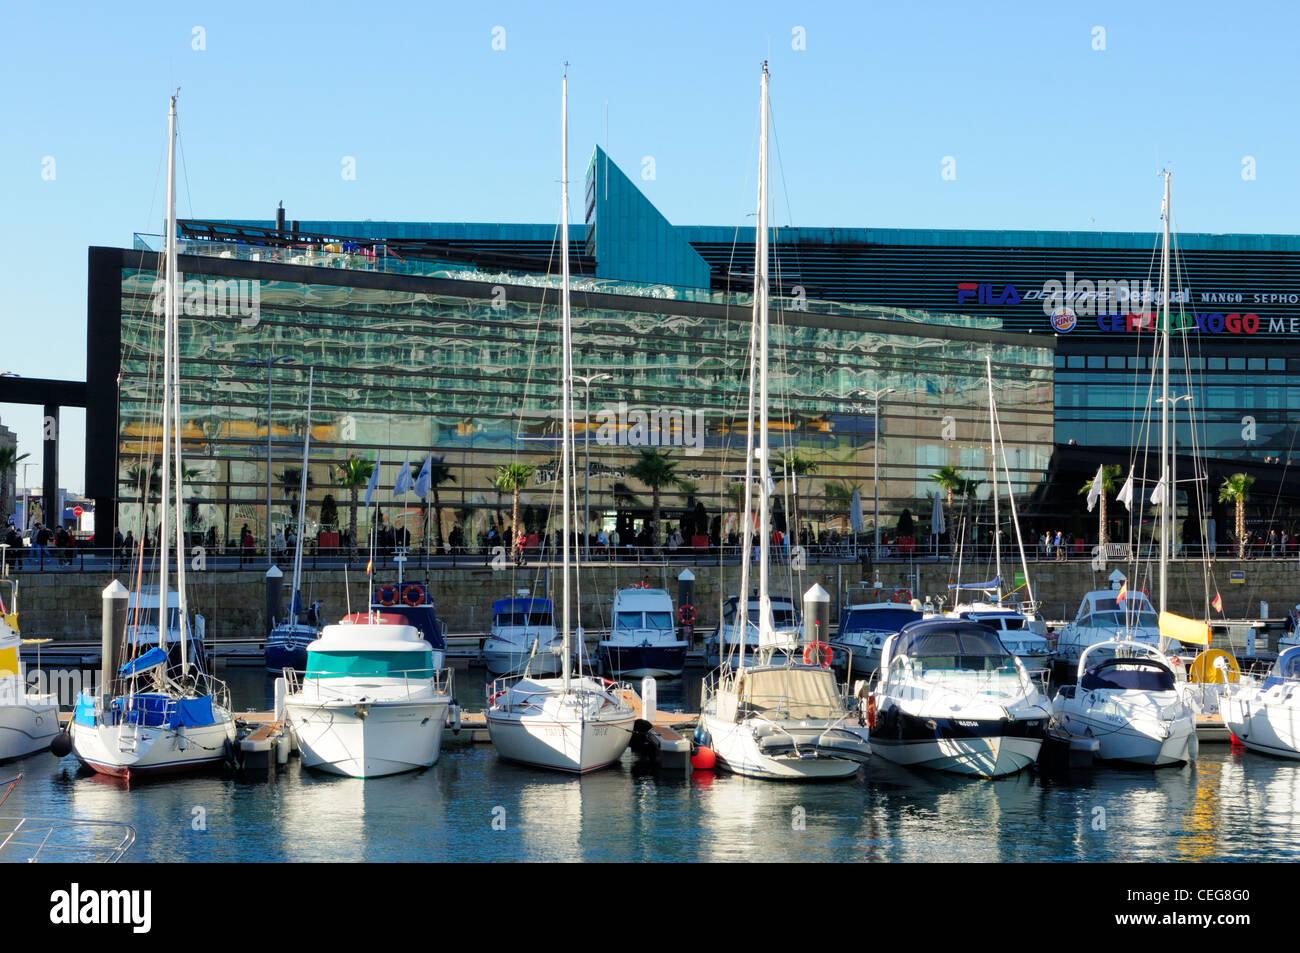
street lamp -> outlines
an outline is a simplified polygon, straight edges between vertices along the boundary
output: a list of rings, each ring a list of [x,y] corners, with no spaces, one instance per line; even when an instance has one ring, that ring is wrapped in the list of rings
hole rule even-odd
[[[245,366],[260,366],[264,363],[267,369],[267,431],[266,464],[266,556],[268,566],[273,565],[272,544],[271,508],[272,428],[272,365],[284,365],[294,362],[294,358],[284,355],[263,360],[244,360]]]
[[[895,388],[883,388],[875,390],[861,389],[854,392],[854,396],[861,396],[869,398],[873,403],[873,501],[874,547],[873,559],[880,559],[879,502],[879,408],[881,396],[895,392]]]
[[[583,384],[585,392],[584,417],[584,508],[583,559],[590,561],[589,502],[589,409],[590,389],[592,382],[613,379],[607,372],[586,376],[574,374],[574,380]]]

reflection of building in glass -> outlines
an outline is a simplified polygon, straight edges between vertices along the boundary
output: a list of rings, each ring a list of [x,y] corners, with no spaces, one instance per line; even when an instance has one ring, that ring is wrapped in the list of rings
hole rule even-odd
[[[289,358],[271,367],[272,525],[293,520],[306,400],[307,367],[315,368],[308,521],[316,524],[323,495],[332,493],[345,526],[349,495],[335,485],[331,464],[354,452],[383,462],[380,497],[385,524],[403,523],[418,541],[424,512],[415,496],[395,500],[391,489],[406,458],[417,472],[430,449],[447,469],[437,494],[444,540],[459,523],[472,545],[497,517],[507,518],[510,501],[491,488],[496,465],[523,461],[539,468],[522,502],[540,529],[558,486],[558,334],[556,282],[542,275],[496,274],[428,262],[392,261],[404,274],[384,271],[384,262],[337,252],[189,244],[180,266],[195,290],[221,279],[260,282],[257,320],[205,312],[197,292],[181,317],[182,409],[192,529],[232,542],[245,524],[259,541],[266,525],[267,358]],[[872,414],[855,390],[892,386],[881,412],[881,523],[892,528],[904,507],[920,518],[932,471],[943,464],[986,470],[987,410],[983,356],[991,351],[1014,480],[1031,490],[1046,468],[1052,444],[1052,352],[1033,339],[988,328],[995,321],[811,302],[773,317],[774,447],[795,450],[818,466],[799,488],[800,523],[819,529],[842,526],[853,487],[869,502],[872,482]],[[611,375],[591,385],[590,499],[610,527],[616,501],[641,519],[649,513],[650,493],[627,474],[644,445],[666,448],[692,488],[664,494],[666,520],[699,502],[711,520],[735,509],[734,486],[744,472],[745,367],[752,314],[747,297],[580,279],[574,299],[575,367]],[[159,432],[151,406],[160,387],[146,358],[161,348],[153,307],[154,254],[96,249],[93,267],[120,273],[121,371],[117,470],[120,526],[140,532],[157,523],[153,507],[141,507],[138,487]],[[582,421],[577,424],[579,480],[585,463]],[[795,487],[776,472],[789,512]]]

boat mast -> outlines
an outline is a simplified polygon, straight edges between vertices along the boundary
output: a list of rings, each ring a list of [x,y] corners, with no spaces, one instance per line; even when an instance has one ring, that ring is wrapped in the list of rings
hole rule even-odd
[[[561,239],[562,289],[562,420],[561,424],[562,444],[561,458],[562,482],[562,629],[562,671],[564,692],[569,692],[571,687],[570,628],[570,539],[569,530],[571,518],[570,482],[571,358],[569,244],[567,158],[567,62],[562,82],[562,167],[561,171],[562,215]]]
[[[1164,498],[1160,506],[1159,532],[1160,538],[1159,583],[1159,613],[1166,612],[1167,563],[1170,544],[1171,508],[1175,501],[1174,489],[1169,483],[1169,404],[1170,289],[1169,258],[1171,205],[1170,174],[1167,170],[1164,174],[1163,227],[1161,262],[1161,288],[1162,310],[1160,339],[1162,352],[1161,363],[1161,484],[1164,488]]]
[[[1001,563],[999,499],[997,463],[997,439],[995,409],[991,368],[991,355],[986,355],[987,384],[989,404],[991,439],[991,465],[993,512],[993,534],[995,546],[995,565],[996,601],[999,605],[1002,597],[1001,572]]]
[[[760,649],[766,640],[763,635],[772,634],[770,596],[769,592],[770,506],[769,483],[771,479],[768,400],[769,317],[768,256],[768,153],[769,70],[764,60],[761,81],[761,113],[758,186],[759,198],[756,240],[755,298],[759,314],[759,441],[760,483],[759,622]]]
[[[173,326],[177,299],[176,222],[175,156],[176,136],[176,94],[170,98],[165,237],[165,256],[163,374],[161,445],[161,490],[159,528],[160,569],[159,574],[159,646],[166,650],[168,629],[169,549],[169,500],[171,473],[171,427]]]
[[[292,599],[291,608],[292,624],[296,625],[298,621],[297,608],[301,600],[299,594],[302,558],[303,534],[305,515],[305,498],[307,486],[308,462],[310,439],[312,394],[314,377],[314,366],[309,371],[309,383],[307,399],[302,466],[300,477],[300,492],[298,512]]]

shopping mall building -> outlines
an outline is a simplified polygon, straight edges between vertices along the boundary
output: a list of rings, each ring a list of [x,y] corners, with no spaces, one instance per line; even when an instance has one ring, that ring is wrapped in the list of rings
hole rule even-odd
[[[379,498],[386,522],[404,521],[418,541],[429,511],[391,491],[404,460],[417,471],[430,453],[445,469],[436,492],[444,539],[458,523],[472,542],[511,503],[491,486],[498,465],[521,461],[539,468],[522,501],[539,529],[557,495],[559,271],[556,225],[309,221],[182,221],[180,265],[186,280],[181,318],[182,409],[192,528],[228,542],[245,526],[264,539],[270,462],[272,526],[292,522],[311,374],[309,530],[329,492],[346,524],[348,492],[336,486],[332,464],[352,453],[382,462]],[[989,500],[990,424],[987,358],[1016,502],[1029,525],[1096,531],[1077,491],[1101,463],[1128,464],[1159,431],[1150,428],[1152,331],[1158,287],[1159,235],[1140,233],[788,228],[773,233],[772,443],[816,466],[797,481],[774,472],[783,518],[797,501],[800,525],[845,531],[855,489],[869,529],[879,460],[880,524],[891,535],[906,508],[928,533],[934,471],[948,464],[981,481],[975,497]],[[663,497],[668,522],[701,504],[715,532],[729,529],[743,473],[754,229],[671,225],[599,148],[587,169],[583,222],[571,228],[575,357],[577,413],[578,488],[588,492],[594,520],[612,528],[617,510],[640,520],[649,514],[651,493],[628,474],[642,447],[664,447],[688,485]],[[1256,475],[1254,520],[1275,509],[1288,522],[1295,501],[1280,492],[1296,436],[1289,414],[1300,405],[1300,319],[1300,236],[1178,235],[1171,392],[1189,398],[1174,405],[1181,482],[1205,459],[1211,488],[1239,469]],[[141,486],[157,448],[158,237],[137,236],[133,247],[89,250],[87,496],[138,536],[151,508],[141,504]],[[1179,482],[1182,517],[1195,483]]]

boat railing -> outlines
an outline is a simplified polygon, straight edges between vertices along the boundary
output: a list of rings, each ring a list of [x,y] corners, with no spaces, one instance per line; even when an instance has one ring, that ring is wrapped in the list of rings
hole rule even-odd
[[[451,668],[438,668],[422,667],[402,670],[330,672],[308,672],[300,677],[290,668],[283,669],[288,695],[303,693],[308,685],[312,686],[319,699],[323,689],[328,689],[331,680],[345,678],[378,678],[388,680],[384,688],[392,690],[397,689],[400,680],[400,692],[394,697],[409,699],[431,691],[435,694],[451,694],[453,675]],[[392,700],[392,696],[385,696],[386,700]]]
[[[8,861],[37,862],[44,860],[58,862],[96,862],[111,863],[119,861],[135,841],[137,834],[135,827],[122,822],[26,816],[14,817],[0,815],[0,862]],[[0,781],[0,806],[7,799],[23,778],[21,774]]]

